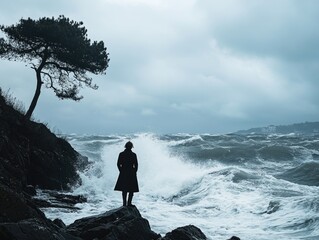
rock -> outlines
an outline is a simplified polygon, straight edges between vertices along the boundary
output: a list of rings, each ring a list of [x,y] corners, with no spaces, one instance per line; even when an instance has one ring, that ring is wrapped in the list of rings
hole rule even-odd
[[[136,207],[121,207],[121,208],[108,211],[102,214],[81,219],[77,220],[72,224],[66,227],[67,233],[81,238],[85,240],[97,239],[118,240],[148,240],[157,239],[161,236],[152,231],[149,224],[148,220],[144,219],[141,215]]]
[[[70,188],[70,185],[75,184],[80,179],[77,173],[77,166],[83,167],[88,164],[87,158],[82,156],[74,150],[66,140],[59,138],[48,129],[44,124],[26,120],[22,114],[16,111],[11,107],[7,105],[5,99],[0,95],[0,170],[1,182],[5,182],[9,185],[14,187],[23,188],[28,185],[38,186],[45,189],[66,190]]]
[[[54,192],[50,192],[50,196],[54,197],[55,201],[61,202],[61,203],[74,205],[78,203],[82,203],[87,202],[87,198],[82,195],[75,195],[59,193]]]
[[[74,195],[62,193],[57,193],[56,191],[48,190],[42,190],[41,192],[46,194],[46,195],[45,199],[35,198],[33,198],[34,203],[40,208],[61,208],[75,210],[79,210],[79,208],[74,205],[78,203],[83,203],[87,201],[87,200],[88,199],[81,195]]]
[[[27,135],[30,141],[30,149],[29,153],[30,163],[28,166],[27,177],[27,182],[32,185],[47,189],[58,190],[66,190],[70,188],[70,185],[74,185],[79,179],[78,175],[76,171],[77,162],[80,158],[80,156],[71,146],[68,142],[63,139],[57,137],[47,129],[46,125],[30,122],[24,130],[24,134]]]
[[[42,208],[46,208],[53,207],[53,204],[48,201],[41,199],[34,198],[33,201],[37,207]]]
[[[31,196],[35,196],[36,195],[36,191],[35,187],[31,185],[28,185],[24,187],[24,192],[30,195]]]
[[[78,238],[66,233],[61,222],[52,223],[36,205],[31,197],[35,192],[34,186],[39,186],[43,188],[60,190],[69,188],[71,184],[78,182],[79,177],[76,171],[78,165],[84,166],[87,165],[87,159],[79,154],[63,139],[57,137],[43,124],[30,121],[25,119],[23,115],[7,105],[5,100],[2,96],[0,90],[0,240],[18,239],[31,240],[73,240]],[[84,199],[69,198],[69,202],[81,201]]]
[[[66,228],[66,226],[62,220],[57,218],[58,219],[54,219],[53,222],[54,224],[60,228]]]
[[[280,207],[280,202],[278,201],[270,201],[266,211],[262,212],[260,213],[262,214],[266,214],[264,213],[270,214],[274,213],[278,211]]]
[[[229,239],[227,240],[240,240],[240,238],[235,236],[233,236]]]
[[[23,220],[17,223],[0,223],[0,239],[3,240],[81,240],[81,239],[71,235],[62,230],[59,229],[48,222],[38,220],[40,219],[30,218],[32,219]]]
[[[16,222],[30,218],[45,219],[45,215],[37,208],[30,198],[26,197],[22,192],[18,192],[14,191],[15,189],[0,184],[0,222]]]
[[[189,226],[180,227],[166,234],[165,237],[162,238],[162,240],[206,240],[207,238],[201,230],[195,226],[191,225],[187,225]]]

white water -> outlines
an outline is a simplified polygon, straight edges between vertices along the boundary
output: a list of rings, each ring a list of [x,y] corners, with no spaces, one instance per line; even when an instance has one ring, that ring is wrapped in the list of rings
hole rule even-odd
[[[250,169],[243,166],[227,166],[215,161],[209,161],[200,164],[171,153],[170,146],[175,145],[173,141],[159,140],[151,134],[140,134],[130,137],[119,137],[109,140],[93,140],[90,144],[103,143],[99,159],[89,159],[94,163],[85,173],[80,173],[83,184],[79,187],[74,189],[74,194],[82,194],[89,198],[87,203],[77,205],[81,210],[74,212],[68,210],[54,209],[46,209],[46,215],[50,218],[61,218],[66,224],[70,224],[76,219],[94,214],[98,214],[121,206],[121,193],[113,191],[118,174],[116,163],[119,152],[123,151],[123,146],[128,139],[134,143],[133,151],[138,155],[139,167],[138,176],[140,192],[134,195],[133,202],[140,211],[143,217],[149,220],[152,230],[162,235],[178,227],[190,224],[197,225],[210,239],[229,239],[233,234],[245,239],[317,239],[302,236],[319,236],[319,230],[304,234],[305,229],[296,227],[301,220],[318,217],[312,209],[306,209],[300,205],[318,196],[318,188],[300,185],[277,179],[266,173],[261,168]],[[266,211],[270,201],[277,201],[281,209],[271,214],[260,214]],[[80,152],[86,150],[83,143],[76,140],[70,142]],[[234,181],[239,176],[244,176],[244,181]],[[179,144],[184,140],[178,140]]]

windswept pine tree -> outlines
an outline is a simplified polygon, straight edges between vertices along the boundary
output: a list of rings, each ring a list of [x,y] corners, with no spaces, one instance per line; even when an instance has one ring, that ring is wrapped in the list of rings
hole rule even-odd
[[[0,28],[4,33],[7,38],[0,38],[0,58],[17,61],[21,61],[26,62],[35,70],[37,83],[35,93],[29,108],[26,114],[26,118],[30,118],[35,108],[40,95],[42,85],[53,90],[59,99],[71,99],[77,101],[83,98],[79,93],[79,89],[85,86],[96,90],[98,86],[92,83],[92,78],[87,75],[87,73],[100,74],[104,74],[108,66],[109,60],[108,53],[103,41],[95,41],[91,42],[87,35],[87,31],[82,22],[77,22],[63,16],[57,18],[50,18],[44,17],[37,20],[29,19],[21,19],[16,25],[6,26],[1,25]]]

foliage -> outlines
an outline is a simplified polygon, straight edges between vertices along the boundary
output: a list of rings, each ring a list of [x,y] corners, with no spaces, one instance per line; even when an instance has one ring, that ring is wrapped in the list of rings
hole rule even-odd
[[[97,42],[98,41],[91,42],[87,35],[87,31],[82,22],[77,22],[60,15],[57,19],[44,17],[37,20],[29,19],[21,19],[16,25],[6,26],[1,25],[0,28],[6,35],[6,39],[0,37],[0,58],[17,61],[17,60],[27,62],[36,71],[37,81],[37,88],[33,102],[34,108],[37,101],[41,86],[44,83],[47,88],[52,88],[58,98],[65,99],[79,100],[83,97],[79,95],[79,89],[84,86],[94,89],[99,88],[92,82],[92,78],[87,75],[87,72],[95,74],[104,74],[108,66],[109,59],[103,41]]]
[[[7,91],[3,91],[0,87],[0,96],[3,97],[4,100],[6,104],[14,109],[20,113],[24,115],[26,112],[25,107],[22,101],[21,101],[15,97],[14,97],[9,88]]]

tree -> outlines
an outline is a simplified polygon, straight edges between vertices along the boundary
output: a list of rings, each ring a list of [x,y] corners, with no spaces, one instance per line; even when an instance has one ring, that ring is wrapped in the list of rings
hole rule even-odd
[[[42,84],[46,87],[53,89],[57,97],[61,99],[71,99],[77,101],[84,97],[79,95],[79,89],[85,86],[95,89],[99,87],[92,83],[92,78],[87,75],[87,72],[95,74],[104,74],[108,66],[109,59],[103,41],[98,42],[96,41],[92,42],[87,36],[87,31],[82,22],[77,22],[60,15],[57,19],[44,17],[37,20],[29,19],[21,19],[16,25],[6,26],[1,25],[0,28],[4,33],[7,38],[0,38],[0,58],[17,61],[17,60],[26,62],[35,70],[37,83],[36,90],[29,108],[25,115],[27,119],[30,119],[40,95]]]

